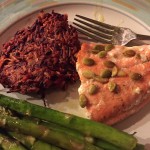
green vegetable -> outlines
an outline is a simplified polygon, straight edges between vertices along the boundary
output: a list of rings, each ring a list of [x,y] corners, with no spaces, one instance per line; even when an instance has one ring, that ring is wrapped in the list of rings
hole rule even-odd
[[[114,47],[114,45],[110,44],[109,44],[105,46],[105,51],[107,51],[107,52],[113,49]]]
[[[131,150],[135,147],[137,142],[136,138],[132,135],[130,135],[122,131],[120,131],[110,126],[108,126],[104,124],[96,122],[83,118],[69,114],[64,113],[54,110],[40,106],[26,102],[28,101],[18,100],[7,96],[1,95],[0,96],[0,105],[16,111],[19,113],[26,115],[26,114],[30,116],[39,118],[40,119],[48,121],[70,128],[74,129],[82,133],[87,136],[95,137],[99,139],[102,139],[114,145],[126,150]],[[34,136],[38,136],[44,133],[39,133],[39,135],[35,135],[37,134],[34,130],[30,129],[29,128],[30,135],[33,131]],[[7,122],[10,122],[10,120],[6,118]],[[38,131],[38,127],[34,126],[36,129],[37,127],[36,131]],[[65,138],[62,137],[63,141],[64,142],[65,142]],[[19,125],[21,124],[18,124],[21,129],[23,127]],[[1,122],[3,118],[1,115]],[[51,137],[48,133],[46,135]],[[45,140],[49,138],[47,138],[43,137]],[[33,127],[31,126],[32,127],[28,126],[31,128]]]
[[[123,52],[123,55],[126,57],[131,57],[135,56],[136,52],[133,50],[127,50]]]
[[[32,148],[30,149],[33,150],[61,150],[61,148],[56,147],[46,143],[42,141],[36,141]]]
[[[82,74],[85,78],[90,79],[91,79],[95,76],[94,72],[93,72],[89,70],[86,70],[82,72]]]
[[[118,147],[112,144],[102,140],[97,140],[95,141],[95,145],[96,145],[104,149],[105,150],[120,150],[120,147]]]
[[[88,142],[92,143],[97,146],[104,149],[105,150],[119,150],[121,149],[112,144],[102,140],[91,137],[87,137],[82,134],[81,133],[76,131],[77,130],[74,130],[61,126],[60,125],[49,122],[42,122],[44,121],[37,123],[45,126],[49,128],[49,129],[56,130],[59,132],[62,132],[66,134],[66,135],[69,134],[73,136],[75,136],[73,137],[79,139],[83,141],[86,140]]]
[[[42,125],[38,125],[35,123],[31,121],[23,120],[16,118],[8,116],[2,115],[0,115],[0,122],[4,122],[0,124],[2,128],[9,130],[17,131],[23,134],[27,134],[35,137],[40,140],[41,140],[50,144],[57,145],[62,148],[66,149],[67,150],[75,150],[73,149],[79,150],[77,149],[86,150],[102,150],[102,149],[95,146],[88,142],[84,141],[84,142],[79,139],[77,139],[72,136],[68,134],[69,135],[62,133],[64,132],[59,132],[55,130],[51,130],[47,127]]]
[[[33,146],[36,140],[35,137],[28,135],[21,134],[17,132],[8,132],[9,136],[10,136],[15,139],[21,143],[26,147],[29,149]]]
[[[18,141],[22,144],[29,149],[34,150],[61,150],[61,148],[59,148],[50,144],[46,143],[42,141],[36,140],[35,137],[28,135],[21,134],[16,132],[8,132],[9,135]]]
[[[117,84],[114,82],[109,82],[108,84],[108,88],[110,92],[116,92]]]
[[[101,51],[105,50],[105,46],[104,45],[100,45],[99,44],[95,45],[96,46],[92,49]]]
[[[115,65],[115,63],[111,61],[107,60],[108,61],[104,61],[104,65],[109,68],[113,68]]]
[[[98,89],[97,85],[91,84],[89,87],[88,92],[91,96],[92,95],[97,93]]]
[[[24,147],[16,141],[1,133],[0,134],[0,144],[2,149],[5,150],[26,150],[26,148]]]
[[[107,53],[106,51],[100,51],[98,54],[99,57],[102,58],[106,57]]]
[[[84,94],[80,94],[79,97],[79,103],[82,108],[86,107],[88,101],[86,96]]]
[[[84,65],[91,66],[95,64],[94,60],[90,58],[83,58],[83,60],[82,60]]]
[[[136,81],[141,80],[142,76],[141,74],[137,73],[132,73],[130,76],[132,80]]]
[[[100,74],[101,77],[104,78],[110,78],[112,74],[112,71],[108,69],[103,69]]]

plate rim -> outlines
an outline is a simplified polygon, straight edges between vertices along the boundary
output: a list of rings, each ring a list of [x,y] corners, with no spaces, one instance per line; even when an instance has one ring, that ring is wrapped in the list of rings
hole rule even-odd
[[[142,20],[136,16],[132,14],[125,11],[126,10],[120,10],[122,9],[111,5],[97,2],[82,1],[78,1],[76,2],[74,1],[70,2],[66,2],[62,1],[62,2],[53,3],[47,6],[42,6],[44,7],[34,9],[33,11],[27,12],[22,14],[22,16],[17,16],[16,14],[16,16],[13,20],[8,23],[7,24],[4,28],[0,29],[0,36],[2,36],[5,31],[10,28],[10,26],[14,25],[18,20],[21,20],[35,13],[37,13],[41,11],[39,10],[43,10],[54,7],[59,7],[65,5],[90,5],[95,6],[102,7],[116,11],[128,17],[133,19],[133,20],[137,22],[141,25],[147,30],[150,32],[150,26]]]

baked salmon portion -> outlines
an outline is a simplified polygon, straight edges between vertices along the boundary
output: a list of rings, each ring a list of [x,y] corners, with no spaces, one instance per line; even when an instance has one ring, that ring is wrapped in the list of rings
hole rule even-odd
[[[103,44],[87,43],[83,43],[80,50],[77,55],[77,59],[76,68],[80,78],[81,84],[78,90],[79,94],[79,102],[81,107],[85,107],[88,113],[88,117],[93,120],[102,122],[111,125],[116,123],[128,117],[143,108],[146,104],[150,102],[150,45],[146,45],[130,47],[109,45]]]

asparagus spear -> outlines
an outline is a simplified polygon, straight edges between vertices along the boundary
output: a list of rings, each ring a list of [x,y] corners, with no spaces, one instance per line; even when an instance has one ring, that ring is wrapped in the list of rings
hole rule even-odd
[[[47,126],[48,128],[62,132],[66,133],[64,134],[69,134],[75,137],[76,138],[80,139],[81,140],[85,140],[91,143],[92,143],[97,146],[105,150],[120,150],[120,148],[115,146],[115,145],[112,144],[102,140],[93,138],[94,137],[87,137],[82,134],[81,134],[78,132],[74,130],[72,130],[68,128],[63,127],[59,125],[49,122],[41,122],[41,124]]]
[[[134,148],[135,148],[137,142],[136,138],[132,135],[130,135],[122,131],[120,131],[110,126],[108,126],[104,124],[96,122],[83,118],[69,114],[64,113],[54,110],[40,106],[33,104],[23,100],[20,100],[3,95],[0,95],[0,105],[7,107],[18,112],[19,113],[31,116],[36,117],[43,120],[49,121],[54,123],[59,124],[68,128],[71,128],[77,130],[82,133],[88,136],[90,136],[102,139],[119,147],[126,150],[131,150]]]
[[[21,134],[16,132],[9,132],[9,135],[16,139],[17,140],[21,143],[26,147],[29,149],[34,150],[61,150],[61,148],[59,148],[50,144],[46,143],[42,141],[36,140],[36,138],[32,136],[28,135]]]
[[[9,133],[8,131],[9,136],[10,136],[15,139],[21,143],[26,147],[29,149],[33,146],[36,140],[35,137],[28,135],[26,135],[15,132],[10,131]]]
[[[12,111],[10,111],[10,110],[5,108],[1,106],[0,107],[0,114],[7,115],[13,116],[11,115],[13,114]]]
[[[12,131],[8,132],[6,130],[7,134],[21,143],[26,147],[29,149],[36,150],[42,150],[40,149],[49,150],[62,150],[59,148],[39,140],[36,141],[36,138],[32,136],[28,135],[21,134],[17,132],[10,132]],[[39,124],[41,124],[47,126],[49,129],[56,130],[59,132],[64,132],[65,134],[69,134],[75,137],[76,138],[77,138],[84,141],[85,140],[89,141],[93,141],[93,138],[91,137],[85,137],[81,134],[76,131],[74,131],[70,129],[57,125],[58,124],[44,122],[37,118],[30,117],[22,115],[23,116],[19,116],[20,117],[26,121],[31,121],[31,119],[34,123]],[[5,107],[0,106],[0,113],[4,115],[18,117],[18,116],[14,115],[14,112],[12,112],[8,109],[4,108]]]
[[[112,144],[102,140],[91,137],[87,137],[80,133],[74,130],[61,126],[60,125],[49,122],[44,122],[40,120],[38,120],[40,121],[35,123],[41,124],[49,128],[50,129],[55,130],[59,132],[64,132],[66,135],[69,134],[81,140],[85,140],[91,143],[92,143],[97,146],[105,150],[120,150],[120,148]],[[135,146],[134,150],[144,150],[144,145],[137,143],[136,148]]]
[[[21,134],[16,132],[10,132],[4,131],[7,132],[8,135],[14,139],[15,139],[25,146],[26,148],[35,150],[39,150],[43,149],[44,150],[61,150],[61,149],[49,144],[38,140],[36,141],[35,137],[28,135]],[[16,116],[16,114],[14,115],[14,112],[12,112],[8,109],[4,108],[5,107],[0,106],[0,113],[7,116],[11,116]],[[37,123],[39,119],[37,120],[36,118],[34,119],[35,123]],[[0,150],[2,149],[1,147]]]
[[[41,124],[49,128],[49,129],[56,130],[56,131],[65,133],[66,135],[68,134],[75,137],[77,140],[77,138],[83,141],[86,140],[88,142],[92,143],[97,146],[105,150],[120,150],[120,148],[115,146],[115,145],[112,144],[102,140],[93,138],[94,137],[89,137],[88,135],[88,137],[82,134],[75,130],[74,130],[61,126],[60,125],[49,122],[44,122],[40,120],[37,120],[36,118],[36,123],[39,124]],[[24,118],[24,115],[23,118],[24,119],[28,120],[27,121],[31,119],[33,120],[35,118],[27,117]]]
[[[42,141],[36,141],[32,148],[30,149],[33,150],[61,150],[61,148],[56,147],[46,143]]]
[[[74,136],[73,137],[82,141],[86,141],[90,143],[94,143],[94,138],[89,136],[87,136],[89,137],[85,136],[79,132],[78,131],[67,128],[64,127],[57,124],[55,124],[50,122],[46,123],[48,122],[40,122],[42,123],[38,123],[47,127],[51,130],[58,131],[58,132],[62,132],[67,135],[69,134],[70,136]]]
[[[18,142],[11,139],[5,135],[1,133],[0,134],[0,144],[3,150],[25,150],[27,149],[18,143]]]
[[[84,142],[78,139],[76,139],[72,136],[68,134],[69,135],[64,134],[63,132],[59,132],[52,130],[51,131],[48,127],[41,125],[37,125],[37,124],[33,122],[28,120],[28,121],[21,120],[17,118],[9,117],[11,116],[0,115],[0,122],[1,127],[5,128],[8,130],[16,130],[24,134],[28,134],[46,142],[51,144],[58,145],[58,147],[65,148],[63,149],[70,150],[102,150],[102,149],[95,146],[85,141]]]
[[[112,144],[102,140],[96,139],[95,141],[95,145],[104,149],[105,150],[120,150],[120,147],[118,147]]]

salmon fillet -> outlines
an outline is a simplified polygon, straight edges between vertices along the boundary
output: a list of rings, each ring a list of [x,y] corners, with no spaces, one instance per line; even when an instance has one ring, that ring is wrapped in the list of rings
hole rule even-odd
[[[86,107],[88,114],[89,118],[93,120],[102,122],[111,125],[116,123],[128,117],[143,108],[146,104],[150,102],[150,45],[137,46],[131,47],[96,44],[94,43],[82,43],[81,49],[78,53],[77,58],[76,68],[80,78],[81,84],[78,90],[79,94],[79,99],[81,107]]]

